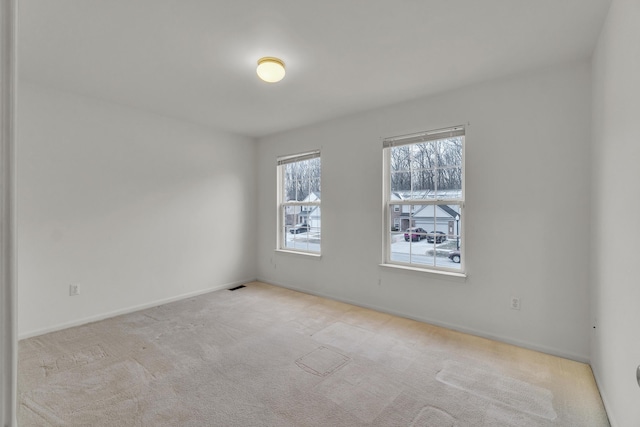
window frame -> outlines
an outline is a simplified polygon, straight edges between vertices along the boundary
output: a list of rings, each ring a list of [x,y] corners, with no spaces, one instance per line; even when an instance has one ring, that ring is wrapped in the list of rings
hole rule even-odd
[[[286,246],[287,227],[285,219],[285,214],[287,207],[299,207],[301,211],[307,206],[316,206],[321,209],[321,198],[315,201],[286,201],[284,168],[289,164],[313,159],[317,158],[321,159],[321,150],[317,149],[301,153],[286,155],[277,157],[276,165],[277,173],[277,210],[276,214],[277,220],[276,251],[306,255],[311,256],[321,256],[322,245],[320,240],[320,247],[318,251],[300,249]],[[320,182],[322,179],[322,163],[320,159]],[[322,235],[321,226],[320,228],[320,236]]]
[[[382,223],[383,231],[382,266],[453,276],[466,277],[465,230],[466,219],[465,202],[466,197],[465,182],[465,170],[466,130],[463,125],[447,128],[386,138],[383,139],[383,184],[382,211],[383,219]],[[461,137],[462,141],[461,178],[461,193],[460,198],[448,199],[440,199],[436,197],[432,199],[391,200],[391,150],[395,147],[444,140],[454,137]],[[432,266],[409,262],[393,261],[391,257],[391,231],[393,224],[392,213],[396,213],[394,206],[399,204],[401,212],[405,212],[404,206],[410,206],[406,209],[412,214],[415,206],[425,206],[454,205],[459,206],[459,217],[465,220],[459,222],[458,231],[461,261],[459,268],[451,268],[434,265]]]

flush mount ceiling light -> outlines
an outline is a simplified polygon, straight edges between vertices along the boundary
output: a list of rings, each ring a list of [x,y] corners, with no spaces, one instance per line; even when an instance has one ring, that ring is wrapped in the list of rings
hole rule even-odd
[[[259,58],[256,72],[259,78],[266,82],[273,83],[278,82],[284,78],[285,74],[285,66],[283,61],[277,58],[273,57],[264,57],[260,59]]]

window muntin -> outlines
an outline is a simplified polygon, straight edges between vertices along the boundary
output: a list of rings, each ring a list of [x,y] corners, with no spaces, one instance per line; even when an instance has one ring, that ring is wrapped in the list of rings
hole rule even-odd
[[[283,250],[319,254],[321,250],[321,162],[319,150],[295,155],[285,156],[278,158],[278,239],[277,248]]]
[[[464,194],[464,127],[447,129],[384,139],[385,173],[384,193],[385,205],[384,221],[386,233],[384,253],[384,263],[402,265],[420,269],[464,273],[463,238]]]

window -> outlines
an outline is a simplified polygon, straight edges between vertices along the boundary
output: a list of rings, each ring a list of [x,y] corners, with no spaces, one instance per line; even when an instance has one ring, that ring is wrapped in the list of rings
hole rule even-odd
[[[320,150],[277,158],[278,192],[278,249],[306,253],[319,254],[321,249],[321,165]]]
[[[383,140],[384,166],[384,226],[385,234],[384,263],[427,270],[460,273],[464,273],[464,235],[463,230],[464,208],[464,151],[465,129],[461,126],[451,128],[389,138]]]

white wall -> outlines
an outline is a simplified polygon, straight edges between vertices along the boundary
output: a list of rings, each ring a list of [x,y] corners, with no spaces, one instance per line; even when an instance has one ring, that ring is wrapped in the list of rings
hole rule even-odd
[[[117,105],[24,83],[19,86],[18,133],[18,233],[19,333],[22,337],[185,295],[218,288],[255,278],[255,212],[256,204],[255,141]],[[82,295],[69,297],[69,284],[80,284]]]
[[[640,391],[635,376],[636,368],[640,363],[640,335],[638,331],[640,324],[640,289],[635,268],[638,262],[640,231],[638,216],[640,209],[640,150],[638,125],[640,116],[640,56],[637,51],[640,44],[640,2],[636,0],[614,0],[593,58],[593,172],[592,291],[593,321],[597,327],[593,332],[591,347],[592,365],[613,426],[640,426]]]
[[[258,142],[259,228],[258,276],[261,280],[371,307],[577,359],[588,360],[589,344],[588,278],[589,210],[589,162],[591,79],[589,63],[576,63],[458,90],[264,138]],[[467,205],[466,215],[468,279],[463,280],[378,266],[382,257],[382,165],[381,138],[467,123],[466,172]],[[323,226],[322,255],[321,259],[276,252],[276,156],[322,148],[322,200]],[[522,311],[509,309],[510,296],[521,297]]]

